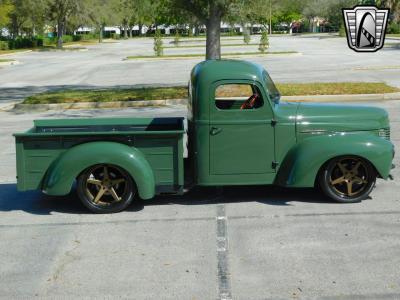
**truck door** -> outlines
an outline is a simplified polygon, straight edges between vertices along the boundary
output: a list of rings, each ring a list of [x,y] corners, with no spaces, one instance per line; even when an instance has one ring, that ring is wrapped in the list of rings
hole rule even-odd
[[[273,162],[274,160],[275,146],[274,127],[272,126],[273,112],[270,104],[261,86],[257,82],[239,81],[219,81],[213,86],[211,90],[209,134],[210,142],[210,171],[211,175],[265,174],[274,172]]]

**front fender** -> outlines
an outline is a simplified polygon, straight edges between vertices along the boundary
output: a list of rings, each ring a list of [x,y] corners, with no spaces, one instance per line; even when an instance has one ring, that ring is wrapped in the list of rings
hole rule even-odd
[[[130,147],[124,144],[113,142],[89,142],[72,147],[61,155],[50,167],[46,174],[42,189],[46,194],[53,195],[65,195],[70,192],[74,181],[79,175],[83,171],[89,167],[98,164],[112,164],[120,167],[124,169],[131,175],[137,186],[139,196],[143,199],[149,199],[155,196],[155,178],[151,167],[142,152],[135,148]]]
[[[365,159],[372,163],[382,178],[387,179],[390,171],[393,157],[393,144],[389,141],[369,133],[349,132],[351,133],[338,133],[326,135],[318,135],[307,137],[290,150],[282,163],[277,175],[276,182],[277,185],[296,187],[313,187],[319,171],[323,164],[335,157],[349,155],[354,155]]]

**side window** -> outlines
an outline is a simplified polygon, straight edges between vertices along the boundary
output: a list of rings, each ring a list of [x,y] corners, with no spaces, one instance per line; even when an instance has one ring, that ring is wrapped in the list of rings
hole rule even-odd
[[[218,109],[223,110],[242,110],[257,109],[263,106],[264,102],[261,94],[259,90],[255,85],[249,84],[224,84],[218,86],[215,91],[215,104]]]

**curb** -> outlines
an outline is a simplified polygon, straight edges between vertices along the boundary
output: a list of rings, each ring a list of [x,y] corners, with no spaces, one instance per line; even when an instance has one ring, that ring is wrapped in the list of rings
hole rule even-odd
[[[29,53],[34,51],[32,50],[28,50],[24,51],[21,51],[13,52],[5,54],[0,54],[0,57],[6,56],[10,56],[20,54]]]
[[[167,99],[165,100],[149,100],[129,101],[107,102],[84,102],[70,103],[48,104],[26,104],[18,103],[10,104],[4,108],[0,108],[0,110],[35,111],[57,110],[78,109],[101,109],[108,108],[115,109],[133,107],[156,107],[174,105],[187,105],[187,99]],[[400,100],[400,93],[390,93],[386,94],[367,94],[345,95],[327,95],[305,96],[282,96],[282,101],[295,102],[352,102],[396,100]]]

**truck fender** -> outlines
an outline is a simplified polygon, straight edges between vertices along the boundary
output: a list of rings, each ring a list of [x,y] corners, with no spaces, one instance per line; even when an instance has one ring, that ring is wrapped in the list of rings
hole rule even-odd
[[[348,155],[354,155],[365,159],[371,163],[382,178],[387,179],[391,168],[391,164],[393,156],[393,144],[389,141],[369,133],[353,132],[355,133],[337,133],[325,135],[317,135],[306,138],[295,146],[289,151],[279,169],[275,182],[277,185],[293,187],[313,187],[319,171],[322,166],[328,161],[336,157]]]
[[[61,155],[54,161],[47,172],[42,187],[43,192],[47,194],[61,196],[70,193],[74,181],[79,175],[83,171],[89,167],[98,164],[112,164],[124,169],[131,175],[137,186],[139,196],[143,199],[149,199],[154,197],[155,193],[155,179],[152,168],[141,151],[137,149],[121,143],[113,142],[89,142],[72,147]]]

